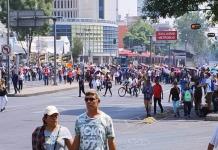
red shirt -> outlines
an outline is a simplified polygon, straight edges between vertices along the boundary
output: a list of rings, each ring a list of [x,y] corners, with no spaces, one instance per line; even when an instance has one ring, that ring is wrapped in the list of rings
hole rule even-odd
[[[162,88],[163,87],[159,84],[155,84],[153,87],[153,92],[154,98],[161,98]]]

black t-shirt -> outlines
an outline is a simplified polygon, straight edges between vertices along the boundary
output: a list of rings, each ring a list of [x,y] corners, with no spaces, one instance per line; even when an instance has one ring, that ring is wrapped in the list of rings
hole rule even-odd
[[[171,87],[170,93],[172,96],[172,100],[174,101],[178,101],[180,99],[179,94],[180,93],[179,88],[177,88],[173,87],[172,89]]]

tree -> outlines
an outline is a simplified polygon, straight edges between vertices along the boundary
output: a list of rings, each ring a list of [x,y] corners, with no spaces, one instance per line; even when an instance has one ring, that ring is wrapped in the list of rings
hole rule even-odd
[[[208,2],[208,0],[146,0],[142,10],[144,19],[145,18],[149,17],[152,19],[157,19],[160,17],[173,17],[171,16],[177,17],[181,16],[190,11],[198,11],[199,9],[198,7],[204,3]],[[213,21],[218,21],[218,6],[216,0],[210,0],[211,3],[208,4],[207,9],[204,10],[207,11],[208,17],[208,19],[211,19]]]
[[[179,43],[187,46],[191,46],[196,54],[200,54],[201,53],[207,49],[208,41],[207,43],[208,39],[205,35],[205,31],[204,30],[206,27],[205,18],[201,17],[199,13],[195,12],[191,13],[189,13],[184,15],[181,17],[177,18],[175,22],[177,29],[179,33]],[[191,24],[196,22],[202,25],[202,28],[197,30],[192,30],[191,28]]]
[[[125,49],[126,48],[132,49],[135,46],[143,46],[150,43],[149,38],[150,35],[153,35],[154,31],[153,27],[149,24],[144,22],[143,20],[140,20],[138,21],[129,28],[129,32],[127,32],[123,39]]]
[[[76,62],[76,60],[83,50],[83,44],[81,39],[77,37],[74,37],[73,40],[73,47],[71,48],[71,52],[73,59],[74,62]]]

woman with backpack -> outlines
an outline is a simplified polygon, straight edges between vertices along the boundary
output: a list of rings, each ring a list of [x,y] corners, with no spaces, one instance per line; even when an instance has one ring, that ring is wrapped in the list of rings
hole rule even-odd
[[[190,118],[190,116],[192,105],[192,100],[193,94],[192,96],[192,91],[189,86],[189,83],[186,83],[184,91],[182,93],[182,98],[184,105],[184,116]]]
[[[147,117],[151,117],[151,113],[150,115],[151,111],[151,107],[152,101],[153,90],[150,80],[146,80],[144,84],[143,85],[142,93],[144,94],[144,105],[147,113]]]

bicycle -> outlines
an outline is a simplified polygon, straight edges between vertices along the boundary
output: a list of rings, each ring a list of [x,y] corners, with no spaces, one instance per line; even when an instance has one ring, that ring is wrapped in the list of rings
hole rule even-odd
[[[133,87],[129,88],[128,86],[128,82],[125,82],[123,86],[118,89],[118,94],[120,97],[124,97],[126,94],[127,93],[128,93],[133,96],[135,95],[137,97],[140,91],[141,90],[137,87]],[[131,90],[132,88],[133,90],[134,91]]]

